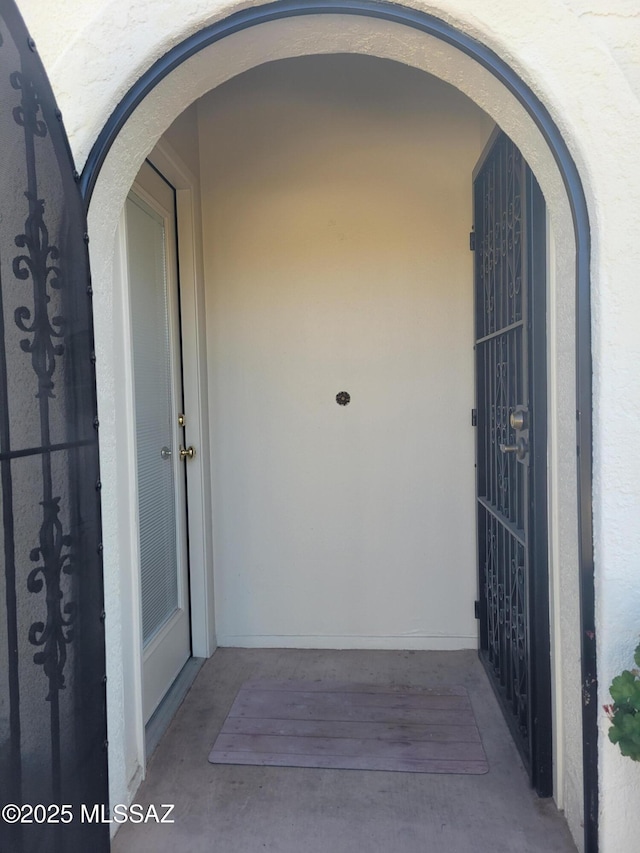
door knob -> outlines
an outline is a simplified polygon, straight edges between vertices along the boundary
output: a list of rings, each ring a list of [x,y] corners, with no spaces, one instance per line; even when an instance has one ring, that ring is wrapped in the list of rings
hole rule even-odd
[[[171,458],[172,453],[170,448],[166,446],[165,446],[161,448],[160,454],[162,458],[166,460]]]
[[[179,454],[181,460],[192,459],[195,455],[195,450],[192,445],[187,448],[180,446]]]
[[[500,444],[500,449],[503,454],[510,453],[515,453],[518,460],[524,460],[528,452],[528,446],[527,441],[520,436],[515,443],[510,445],[504,444]]]

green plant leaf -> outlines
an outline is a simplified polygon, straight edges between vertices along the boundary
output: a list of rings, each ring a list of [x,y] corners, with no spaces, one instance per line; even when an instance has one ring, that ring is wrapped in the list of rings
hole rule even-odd
[[[610,692],[613,699],[616,704],[621,705],[630,704],[635,695],[637,689],[636,680],[633,674],[628,670],[624,670],[622,673],[614,678],[611,685]]]
[[[635,649],[634,660],[639,669],[633,671],[625,670],[613,679],[610,689],[611,696],[613,700],[613,712],[611,716],[611,724],[608,734],[609,739],[613,744],[617,744],[622,755],[630,758],[635,761],[640,761],[640,645]]]

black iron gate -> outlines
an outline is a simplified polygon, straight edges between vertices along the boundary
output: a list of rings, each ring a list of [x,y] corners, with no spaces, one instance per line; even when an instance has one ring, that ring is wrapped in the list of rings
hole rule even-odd
[[[546,278],[545,204],[535,178],[515,145],[500,131],[493,136],[474,173],[475,304],[477,439],[477,506],[480,607],[480,653],[536,789],[542,795],[552,794],[550,670],[546,496],[546,335],[545,328]]]
[[[0,10],[0,471],[3,531],[0,543],[0,787],[0,850],[4,853],[83,853],[109,850],[108,824],[82,819],[81,805],[107,804],[107,778],[104,630],[96,408],[90,283],[83,207],[62,122],[40,60],[12,0],[3,0]]]

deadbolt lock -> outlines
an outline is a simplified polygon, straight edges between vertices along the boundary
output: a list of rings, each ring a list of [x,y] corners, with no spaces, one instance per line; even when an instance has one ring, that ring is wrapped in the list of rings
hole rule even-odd
[[[179,412],[178,417],[178,424],[181,428],[185,427],[186,423],[185,415]]]
[[[515,433],[513,444],[500,443],[500,451],[504,454],[509,453],[513,453],[518,461],[524,464],[528,464],[529,460],[529,411],[527,407],[522,405],[517,405],[509,416],[509,426]]]
[[[195,455],[195,450],[193,446],[189,446],[187,449],[182,446],[180,446],[179,454],[181,460],[192,459]]]
[[[521,409],[517,409],[510,414],[510,424],[511,428],[517,431],[521,431],[527,428],[527,414],[525,410]]]

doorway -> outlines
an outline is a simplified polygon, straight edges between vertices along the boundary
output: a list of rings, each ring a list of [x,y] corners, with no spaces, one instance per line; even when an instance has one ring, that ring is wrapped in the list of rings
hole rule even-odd
[[[509,112],[512,106],[507,97],[503,97],[499,86],[485,90],[481,86],[483,76],[490,78],[492,74],[484,68],[475,67],[473,76],[455,77],[463,90],[471,92],[473,98],[493,116],[504,121],[504,125],[526,152],[536,151],[536,174],[540,176],[545,193],[553,207],[563,213],[561,191],[558,181],[557,171],[546,148],[535,137],[535,129],[530,119],[526,114],[527,108],[538,122],[536,110],[529,107],[525,97],[521,98],[524,108],[518,107],[516,114]],[[365,48],[357,40],[358,33],[354,34],[355,30],[363,29],[367,31],[366,50],[375,52],[379,56],[391,55],[393,52],[386,31],[379,35],[377,22],[375,36],[381,35],[372,48],[370,31],[374,27],[368,22],[358,21],[358,27],[354,26],[349,30],[348,39],[339,40],[345,31],[341,23],[338,35],[331,28],[332,21],[327,19],[327,28],[320,27],[324,38],[326,28],[326,39],[318,49],[315,40],[312,47],[305,45],[303,52],[319,49],[325,50],[325,42],[330,44],[331,49],[340,51],[340,47],[358,52],[364,52]],[[136,128],[140,128],[140,121],[151,121],[146,134],[155,141],[166,126],[164,115],[157,109],[166,95],[159,87],[154,90],[142,88],[132,102],[135,107],[149,93],[149,99],[144,103],[143,108],[131,119],[131,129],[128,125],[123,133],[123,138],[128,145],[129,134]],[[191,97],[197,97],[217,85],[227,76],[231,76],[230,67],[236,68],[231,59],[215,64],[208,63],[209,55],[204,49],[201,54],[193,58],[193,63],[206,62],[207,73],[193,85]],[[552,428],[556,429],[558,446],[569,451],[574,443],[575,409],[573,408],[573,423],[569,423],[567,412],[572,411],[572,402],[569,395],[564,394]],[[116,173],[120,177],[123,166],[126,170],[126,163],[123,163],[119,153],[110,154],[104,168],[101,172],[96,198],[102,199],[112,182],[117,183]],[[567,560],[563,559],[564,551],[573,548],[573,529],[566,533],[564,528],[561,530],[555,529],[558,542],[554,559],[556,565],[561,567],[564,574],[570,571],[575,562],[572,552]],[[410,64],[418,64],[426,70],[436,67],[436,73],[448,79],[454,76],[436,62],[442,55],[442,47],[438,41],[440,51],[423,51],[412,56]],[[267,59],[287,53],[289,40],[285,39],[281,42],[273,43],[259,42],[257,53]],[[179,104],[185,104],[183,82],[169,78],[166,86],[172,85],[170,108],[174,116],[181,110]],[[570,233],[569,240],[558,241],[557,248],[564,258],[570,265],[573,248]],[[553,316],[559,302],[570,302],[567,288],[553,293],[554,306],[550,311]],[[578,764],[578,751],[572,737],[571,742],[565,751],[572,766]],[[550,346],[565,350],[570,346],[572,338],[561,338],[558,333]],[[561,365],[567,365],[565,373],[571,373],[571,361],[556,360],[552,358],[550,362],[562,374]],[[93,187],[92,179],[98,171],[93,163],[87,170],[88,186]],[[577,598],[566,594],[564,587],[561,592],[561,600],[570,605]],[[260,59],[252,53],[246,60],[245,66],[259,64]],[[578,634],[565,632],[562,624],[563,636],[571,646],[575,645],[572,639]],[[567,698],[557,712],[566,716],[566,709],[571,707],[571,701]],[[573,695],[579,687],[579,676],[571,680],[570,691]],[[566,500],[567,512],[572,513],[574,493]],[[127,123],[128,114],[124,114],[117,130]],[[573,317],[572,303],[566,313],[566,317]],[[294,24],[288,20],[285,25],[290,29],[294,28]],[[95,252],[100,257],[104,247],[100,246]],[[308,23],[308,19],[299,22],[299,29],[303,29],[303,23]],[[465,245],[468,238],[468,222],[465,237]],[[96,201],[94,209],[99,210],[99,205]],[[110,246],[103,250],[108,255]],[[234,47],[234,57],[239,55]],[[570,490],[571,480],[565,491]],[[566,688],[563,696],[569,696]],[[316,21],[313,25],[315,38]],[[572,808],[573,814],[577,813],[576,808]],[[218,47],[212,46],[212,51]],[[457,70],[457,65],[451,66]],[[561,497],[565,499],[564,491]]]
[[[208,95],[197,105],[204,220],[211,418],[216,476],[213,480],[218,636],[221,645],[323,647],[476,648],[473,482],[473,318],[472,257],[467,241],[472,205],[470,174],[493,124],[451,87],[401,66],[356,56],[296,60],[295,84],[289,59],[241,76]],[[544,204],[530,171],[518,153],[521,182],[511,194],[536,208],[534,228],[523,237],[521,263],[539,278],[535,290],[543,333],[537,342],[536,411],[546,426],[544,351],[545,240]],[[528,741],[541,716],[533,711],[530,662],[520,663],[520,648],[509,632],[502,641],[509,698],[517,707],[515,735]],[[546,676],[540,660],[535,668],[538,696],[550,696],[548,606],[546,618]],[[501,483],[526,471],[519,459],[502,454]],[[536,535],[536,566],[546,557],[546,531],[538,523]],[[513,361],[522,372],[531,366],[521,340]],[[351,394],[341,409],[334,393],[346,377]],[[168,135],[186,148],[188,120]],[[504,183],[513,182],[513,156],[503,156]],[[523,324],[520,308],[510,317],[504,296],[505,325]],[[549,731],[545,782],[537,790],[551,792]],[[515,487],[521,516],[526,503],[522,476]],[[530,263],[522,260],[535,236],[537,256]],[[481,609],[483,651],[487,650],[486,610]],[[518,208],[509,228],[523,228]],[[508,628],[530,632],[532,620]],[[494,333],[483,328],[476,349]],[[516,396],[525,390],[521,376],[512,389]],[[538,589],[546,586],[546,574],[537,572]],[[506,657],[520,673],[512,679]],[[542,493],[544,478],[531,476]],[[488,597],[481,577],[481,604]],[[419,395],[397,393],[418,387]]]

